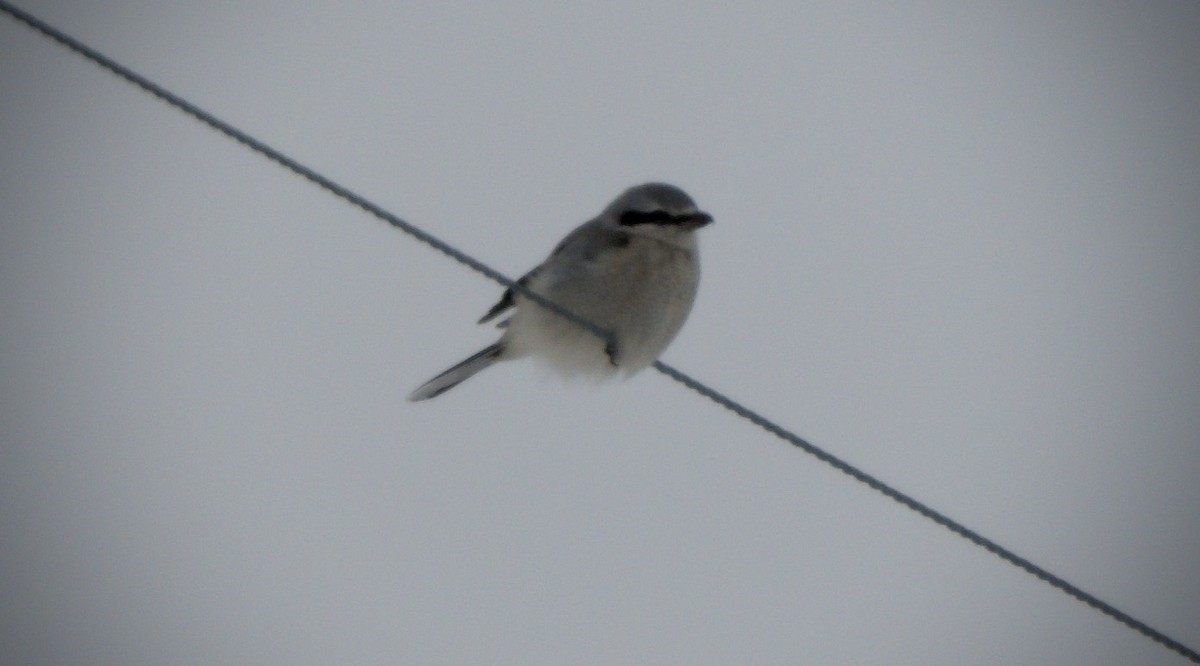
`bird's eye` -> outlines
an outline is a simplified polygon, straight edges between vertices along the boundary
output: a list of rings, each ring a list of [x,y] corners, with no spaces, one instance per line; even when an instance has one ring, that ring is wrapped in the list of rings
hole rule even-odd
[[[620,217],[618,223],[622,226],[632,226],[644,224],[669,225],[676,222],[675,218],[668,213],[660,210],[649,212],[632,210],[624,212]]]
[[[646,214],[639,211],[630,210],[622,213],[619,220],[619,224],[622,226],[633,226],[647,222],[645,219]]]

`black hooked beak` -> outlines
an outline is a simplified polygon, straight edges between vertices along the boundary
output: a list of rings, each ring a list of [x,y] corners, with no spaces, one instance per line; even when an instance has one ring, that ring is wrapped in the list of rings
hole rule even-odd
[[[680,225],[686,229],[696,229],[713,223],[713,219],[711,215],[701,211],[697,211],[680,219]]]

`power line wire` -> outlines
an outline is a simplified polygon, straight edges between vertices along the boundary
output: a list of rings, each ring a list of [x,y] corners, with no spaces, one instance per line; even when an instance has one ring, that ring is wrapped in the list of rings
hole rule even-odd
[[[596,325],[531,291],[483,263],[276,150],[35,17],[1,0],[0,11],[170,105],[348,202],[401,230],[482,275],[525,296],[603,339],[609,335]],[[727,396],[667,364],[656,360],[653,365],[659,372],[856,480],[1074,598],[1196,663],[1200,663],[1200,653],[980,534],[813,444]]]

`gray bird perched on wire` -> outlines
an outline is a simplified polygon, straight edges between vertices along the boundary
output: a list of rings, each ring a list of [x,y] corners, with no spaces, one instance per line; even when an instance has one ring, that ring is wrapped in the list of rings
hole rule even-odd
[[[518,280],[519,285],[597,327],[592,331],[543,306],[511,287],[478,323],[485,323],[512,309],[512,316],[498,324],[504,331],[499,340],[419,386],[408,398],[414,402],[438,396],[496,362],[534,356],[566,374],[632,375],[652,364],[678,333],[694,302],[699,280],[696,230],[712,222],[712,216],[699,210],[693,200],[680,188],[664,183],[649,183],[628,188],[595,218],[577,227],[561,241],[545,261]]]

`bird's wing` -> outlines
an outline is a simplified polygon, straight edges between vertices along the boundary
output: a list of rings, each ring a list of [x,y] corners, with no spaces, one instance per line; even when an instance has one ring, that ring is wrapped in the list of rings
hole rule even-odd
[[[531,280],[549,263],[562,261],[578,261],[582,263],[588,263],[594,260],[600,253],[629,245],[632,236],[622,230],[601,224],[599,220],[593,220],[579,226],[567,235],[555,248],[545,262],[527,273],[517,281],[517,285],[527,288]],[[515,294],[513,288],[507,288],[497,303],[479,320],[480,324],[488,322],[515,305]],[[498,325],[503,327],[504,321]]]
[[[480,324],[486,323],[515,305],[515,299],[514,290],[510,287],[504,291],[501,298],[477,323]],[[527,287],[528,283],[536,274],[541,266],[527,273],[517,281],[517,284],[523,287]],[[501,322],[498,326],[503,327],[505,322]]]

